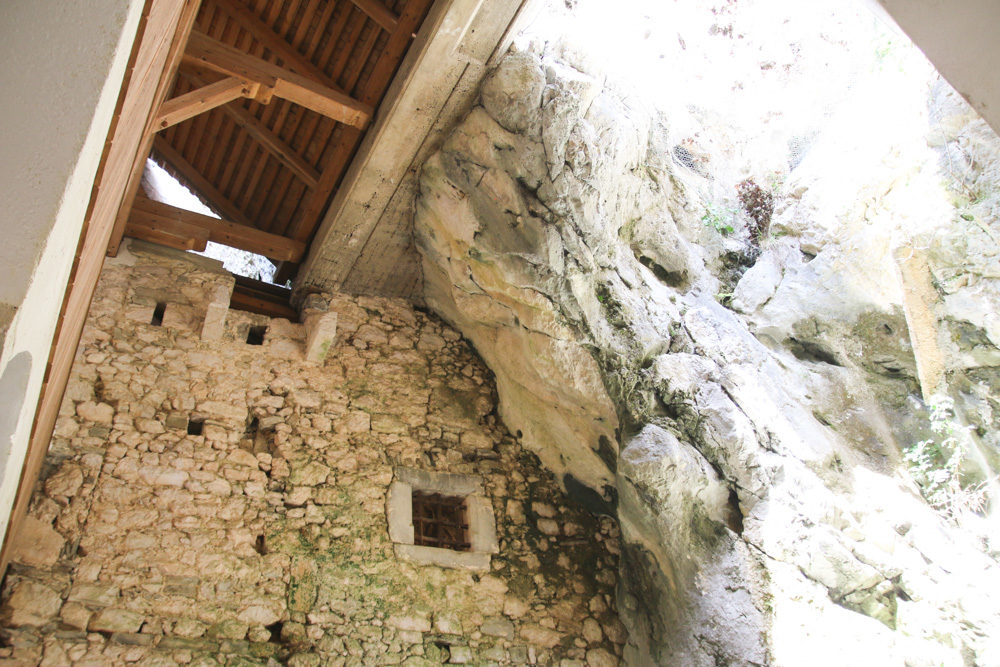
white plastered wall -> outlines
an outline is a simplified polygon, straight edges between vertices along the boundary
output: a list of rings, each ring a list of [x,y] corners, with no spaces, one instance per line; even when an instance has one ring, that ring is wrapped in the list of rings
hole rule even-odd
[[[0,466],[0,535],[5,534],[26,450],[52,340],[98,166],[142,12],[143,0],[10,0],[0,3],[0,87],[5,93],[0,110],[0,226],[0,263],[5,272],[0,284]]]
[[[997,65],[1000,60],[1000,44],[995,35],[1000,22],[1000,3],[996,0],[871,0],[872,4],[878,3],[924,53],[942,75],[996,131],[1000,132],[1000,69]]]

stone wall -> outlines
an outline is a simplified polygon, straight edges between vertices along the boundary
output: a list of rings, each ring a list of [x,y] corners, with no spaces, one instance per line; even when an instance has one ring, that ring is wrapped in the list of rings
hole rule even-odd
[[[304,361],[304,325],[228,310],[221,340],[203,340],[204,317],[221,290],[231,289],[232,278],[204,259],[137,245],[104,268],[49,454],[2,594],[3,664],[276,664],[585,664],[616,665],[627,637],[614,609],[619,534],[615,522],[572,508],[554,480],[495,417],[496,395],[491,373],[453,329],[397,300],[332,296],[339,331],[322,364]],[[387,529],[386,492],[402,467],[479,476],[495,517],[499,549],[484,572],[419,565],[397,560]],[[251,326],[268,327],[262,345],[245,343]],[[160,327],[151,323],[158,303],[166,303]]]

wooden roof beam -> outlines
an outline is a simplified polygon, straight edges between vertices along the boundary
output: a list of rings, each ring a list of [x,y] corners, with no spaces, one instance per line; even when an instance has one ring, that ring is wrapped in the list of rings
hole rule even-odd
[[[249,7],[237,0],[211,0],[214,4],[252,34],[254,38],[273,54],[289,69],[302,75],[307,76],[328,87],[339,92],[345,92],[327,74],[300,53],[253,12]]]
[[[202,239],[255,253],[277,261],[299,261],[305,252],[305,244],[294,240],[253,228],[178,208],[137,195],[128,222],[125,233],[164,243],[149,235],[172,236],[180,241],[180,245],[165,244],[184,249],[204,249],[205,245]]]
[[[379,25],[386,30],[391,33],[395,30],[399,22],[398,17],[379,0],[350,0],[357,8],[367,15]]]
[[[181,250],[205,251],[209,239],[209,231],[202,227],[179,220],[163,218],[149,218],[137,216],[134,208],[128,219],[125,229],[125,235],[135,238],[156,243]],[[145,198],[138,194],[134,202],[137,207]]]
[[[226,104],[221,106],[221,110],[230,116],[234,122],[287,167],[303,182],[311,189],[317,187],[320,173],[306,161],[276,134],[269,129],[251,113],[239,105]],[[180,74],[195,86],[202,87],[206,85],[205,81],[195,74],[183,70]]]
[[[375,111],[372,106],[358,101],[341,92],[328,87],[314,80],[247,54],[195,30],[191,35],[184,57],[185,61],[223,74],[260,84],[263,89],[272,90],[273,94],[338,121],[357,128],[365,128]]]
[[[318,185],[307,196],[302,211],[286,233],[300,241],[308,241],[314,234],[322,219],[331,196],[348,165],[348,161],[363,136],[357,129],[345,128],[339,143],[334,149],[334,154],[321,174]],[[407,3],[396,29],[391,35],[370,76],[362,98],[371,101],[379,100],[388,88],[400,59],[405,54],[415,30],[419,28],[425,12],[433,0],[420,0]],[[286,263],[281,265],[275,275],[275,280],[280,282],[293,277],[298,269],[295,265]]]
[[[212,109],[243,97],[255,97],[258,86],[232,77],[211,83],[166,101],[160,107],[154,126],[158,132]]]

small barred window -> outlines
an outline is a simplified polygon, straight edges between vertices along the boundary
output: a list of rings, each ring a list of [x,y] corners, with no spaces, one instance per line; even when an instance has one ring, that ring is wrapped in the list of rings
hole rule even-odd
[[[417,491],[412,493],[412,521],[414,529],[414,544],[424,546],[449,549],[457,551],[468,551],[472,548],[469,539],[469,528],[466,513],[465,498]]]

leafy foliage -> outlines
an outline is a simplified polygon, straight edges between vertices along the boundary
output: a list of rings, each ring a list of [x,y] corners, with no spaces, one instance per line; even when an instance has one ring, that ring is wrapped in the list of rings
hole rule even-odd
[[[728,236],[734,232],[733,219],[735,214],[735,210],[729,207],[712,203],[706,204],[706,210],[701,219],[705,225],[711,227],[724,236]]]
[[[941,397],[930,404],[930,425],[935,436],[917,443],[906,450],[904,458],[908,465],[910,474],[918,484],[925,499],[946,518],[957,522],[969,513],[980,514],[986,509],[988,499],[986,482],[971,482],[964,473],[963,467],[972,446],[969,433],[970,427],[961,425],[955,416],[953,402],[950,398]]]

